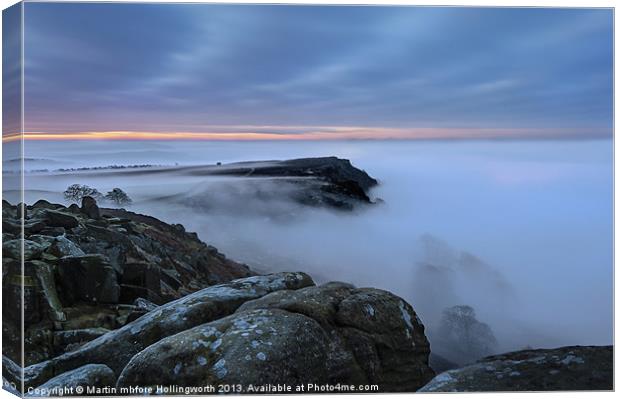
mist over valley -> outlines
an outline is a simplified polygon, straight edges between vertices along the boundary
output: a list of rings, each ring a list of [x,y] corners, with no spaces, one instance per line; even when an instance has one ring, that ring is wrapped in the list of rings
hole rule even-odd
[[[231,258],[263,273],[298,270],[311,274],[317,282],[337,280],[392,291],[411,303],[426,326],[432,349],[443,355],[439,333],[445,308],[470,305],[479,321],[488,325],[497,340],[493,353],[532,347],[553,347],[578,344],[601,345],[612,343],[612,147],[610,141],[539,141],[425,141],[183,142],[127,141],[121,146],[112,142],[74,141],[27,142],[25,146],[25,199],[28,205],[40,199],[67,204],[62,193],[70,184],[85,184],[104,193],[118,186],[134,200],[126,209],[156,217],[168,223],[180,223]],[[299,201],[299,184],[292,178],[223,173],[230,163],[334,156],[348,160],[380,183],[369,190],[370,201],[345,210],[327,206],[313,206]],[[9,159],[4,161],[5,179],[17,165]],[[12,204],[20,201],[11,192],[4,194]]]

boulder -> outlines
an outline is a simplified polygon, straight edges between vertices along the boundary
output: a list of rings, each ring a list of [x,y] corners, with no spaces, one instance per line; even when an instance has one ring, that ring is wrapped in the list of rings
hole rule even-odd
[[[34,269],[44,301],[43,301],[47,306],[50,318],[53,321],[64,321],[66,317],[63,311],[61,302],[59,298],[56,286],[53,267],[49,264],[41,261],[32,261],[27,263],[26,262],[26,267],[31,267]]]
[[[57,236],[50,246],[47,250],[47,252],[59,258],[66,256],[84,256],[85,254],[74,242],[70,240],[63,236]]]
[[[69,205],[69,206],[67,209],[68,212],[75,214],[82,214],[80,207],[77,204],[73,203]]]
[[[117,383],[118,387],[167,385],[196,386],[226,384],[259,385],[266,384],[305,384],[309,383],[324,384],[329,381],[326,365],[329,348],[329,337],[317,322],[305,316],[277,309],[260,309],[240,313],[170,336],[147,348],[131,359],[120,375]]]
[[[3,243],[3,256],[6,257],[18,260],[22,258],[22,240],[16,239],[4,242]],[[23,242],[23,257],[25,261],[40,258],[41,255],[44,249],[42,245],[30,240],[25,239]]]
[[[119,374],[133,356],[148,346],[166,337],[202,324],[230,315],[243,303],[260,297],[274,291],[299,289],[313,284],[312,279],[304,273],[278,273],[269,275],[250,277],[215,286],[211,286],[159,307],[136,320],[116,330],[110,332],[86,344],[78,350],[64,354],[47,361],[27,367],[24,372],[27,386],[37,386],[57,374],[91,363],[105,364]]]
[[[100,219],[100,213],[99,208],[96,201],[93,197],[89,196],[84,196],[82,200],[81,212],[88,216],[91,219]]]
[[[35,234],[42,232],[46,227],[46,225],[44,221],[38,220],[32,220],[25,223],[24,224],[24,232],[26,235]]]
[[[61,297],[66,304],[71,304],[77,301],[83,301],[99,303],[118,303],[120,292],[120,288],[117,282],[116,272],[104,256],[96,254],[88,254],[90,255],[72,256],[66,256],[60,259],[58,265],[58,280],[62,292]]]
[[[534,391],[613,390],[613,346],[571,346],[553,349],[524,350],[484,358],[473,364],[459,369],[450,370],[438,375],[420,390],[420,392],[478,392],[501,391]]]
[[[42,200],[29,207],[24,231],[27,267],[31,269],[24,286],[21,267],[22,226],[16,218],[17,207],[3,201],[3,243],[5,250],[3,268],[5,300],[2,305],[7,319],[19,326],[21,317],[21,309],[13,305],[24,295],[27,312],[26,333],[37,337],[37,330],[49,330],[49,323],[69,329],[100,327],[114,329],[124,325],[131,315],[132,320],[145,314],[147,310],[130,305],[140,296],[160,305],[212,285],[255,274],[246,266],[226,258],[183,228],[167,224],[155,218],[118,209],[101,211],[117,215],[92,220],[75,204],[67,207]],[[83,257],[78,268],[70,268],[67,260],[61,261],[64,256]],[[42,353],[31,344],[24,349],[37,352],[31,356],[27,354],[25,358],[40,362]],[[87,254],[103,255],[104,261],[88,259]],[[109,302],[116,305],[116,290],[120,290],[118,306],[111,306]],[[107,265],[114,268],[117,280],[114,284],[114,273],[110,273]],[[76,275],[81,276],[81,281],[76,281]],[[67,272],[75,273],[70,279]],[[90,208],[87,201],[84,209]]]
[[[40,245],[42,246],[44,251],[48,249],[51,245],[54,240],[54,237],[43,235],[37,234],[33,234],[28,237],[28,240],[35,242]]]
[[[276,384],[377,384],[382,392],[416,390],[430,380],[434,374],[428,365],[429,346],[422,326],[409,304],[389,292],[372,289],[359,289],[344,283],[332,283],[317,287],[308,287],[297,290],[280,290],[245,303],[232,315],[179,333],[161,340],[135,355],[120,374],[117,386],[147,386],[179,384],[186,386],[229,384],[253,385]]]
[[[295,291],[280,291],[246,303],[239,308],[238,312],[256,309],[267,309],[276,308],[305,315],[319,323],[330,338],[326,366],[331,383],[378,384],[381,391],[414,391],[428,382],[435,375],[428,363],[430,349],[423,325],[410,305],[402,299],[386,291],[368,288],[356,288],[346,283],[329,283],[318,287],[309,287]]]
[[[63,392],[73,392],[74,395],[81,396],[76,389],[78,388],[86,390],[87,387],[96,388],[101,388],[114,386],[116,378],[112,370],[107,366],[100,364],[89,364],[61,374],[51,379],[35,389],[30,396],[64,396]]]
[[[60,204],[54,204],[42,199],[41,199],[37,201],[31,206],[28,208],[33,210],[40,209],[59,209],[64,208],[64,206]]]
[[[45,220],[48,226],[55,227],[62,227],[66,229],[71,229],[78,226],[79,222],[78,218],[68,213],[63,212],[55,210],[47,209],[45,212]]]

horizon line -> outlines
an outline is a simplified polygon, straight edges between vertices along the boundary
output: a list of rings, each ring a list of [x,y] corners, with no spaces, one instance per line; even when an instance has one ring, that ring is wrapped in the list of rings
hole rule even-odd
[[[613,129],[589,128],[420,128],[395,128],[344,126],[255,126],[247,125],[223,126],[219,125],[215,131],[190,132],[186,131],[136,131],[126,130],[63,132],[20,132],[3,134],[2,142],[11,142],[20,140],[31,141],[161,141],[323,141],[346,140],[468,140],[491,139],[552,139],[561,140],[614,138]]]

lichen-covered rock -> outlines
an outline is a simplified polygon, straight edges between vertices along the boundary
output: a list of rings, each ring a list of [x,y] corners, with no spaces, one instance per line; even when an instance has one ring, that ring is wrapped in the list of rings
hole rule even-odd
[[[428,365],[429,346],[421,323],[410,305],[397,296],[381,290],[356,288],[350,284],[332,283],[317,287],[305,273],[285,273],[248,277],[253,274],[246,266],[232,261],[178,225],[170,225],[151,217],[117,209],[98,209],[98,214],[91,212],[96,202],[68,208],[41,201],[27,209],[25,223],[34,226],[23,233],[30,249],[23,274],[28,278],[25,358],[24,383],[26,388],[53,386],[61,380],[65,384],[99,375],[120,377],[118,384],[154,385],[163,383],[192,385],[212,383],[318,383],[378,384],[381,391],[412,391],[426,383],[434,375]],[[3,260],[3,273],[8,289],[11,283],[20,281],[19,232],[2,235],[10,243]],[[3,336],[10,338],[11,356],[21,356],[19,312],[12,312],[3,303],[3,309],[11,314],[6,320]],[[3,216],[20,230],[15,207],[3,203]],[[95,386],[99,380],[82,383]]]
[[[166,337],[202,324],[230,315],[244,302],[264,296],[271,292],[281,290],[296,290],[313,284],[312,279],[304,273],[279,273],[270,275],[250,277],[233,281],[229,283],[209,287],[172,302],[163,305],[119,329],[110,332],[86,344],[78,350],[64,354],[48,361],[30,366],[25,369],[26,386],[36,386],[57,374],[91,363],[106,364],[118,374],[133,356],[148,346]]]
[[[198,386],[224,384],[260,385],[265,383],[276,384],[328,383],[327,357],[329,337],[317,322],[303,315],[276,309],[260,309],[240,313],[188,330],[164,339],[142,351],[132,359],[122,372],[118,382],[118,386],[150,386],[176,384],[187,386]]]
[[[159,341],[134,356],[124,369],[118,381],[119,386],[151,386],[176,383],[187,386],[201,386],[209,384],[239,384],[243,386],[266,384],[377,384],[381,391],[412,391],[424,385],[434,374],[428,365],[429,347],[423,328],[410,305],[389,292],[373,289],[358,289],[345,283],[330,283],[318,287],[312,286],[296,290],[280,290],[243,304],[234,314],[187,330]]]
[[[488,357],[466,367],[450,370],[438,375],[419,392],[477,392],[500,391],[532,391],[613,390],[613,346],[572,346],[553,349],[526,350]]]
[[[30,396],[64,396],[63,392],[72,392],[76,395],[81,396],[75,389],[79,387],[85,391],[88,387],[93,388],[114,386],[116,378],[112,370],[107,366],[100,364],[89,364],[61,374],[49,380],[45,383],[35,389]]]
[[[277,308],[304,315],[318,322],[330,338],[326,365],[331,383],[378,384],[381,391],[409,391],[416,390],[430,380],[434,375],[428,364],[430,350],[428,341],[424,333],[424,327],[411,306],[400,298],[386,291],[368,288],[356,288],[348,284],[340,283],[330,283],[317,287],[310,287],[295,291],[279,291],[242,305],[238,312],[259,309]]]

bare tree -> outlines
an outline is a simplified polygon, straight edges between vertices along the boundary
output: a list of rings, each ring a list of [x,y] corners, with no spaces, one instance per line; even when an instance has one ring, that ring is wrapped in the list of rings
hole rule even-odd
[[[103,196],[97,189],[89,187],[87,185],[73,184],[66,189],[63,194],[66,200],[78,203],[86,196],[90,196],[97,200],[103,199]]]
[[[114,188],[114,189],[108,192],[105,197],[108,200],[120,206],[123,205],[128,205],[132,203],[131,199],[122,189],[118,188]]]

